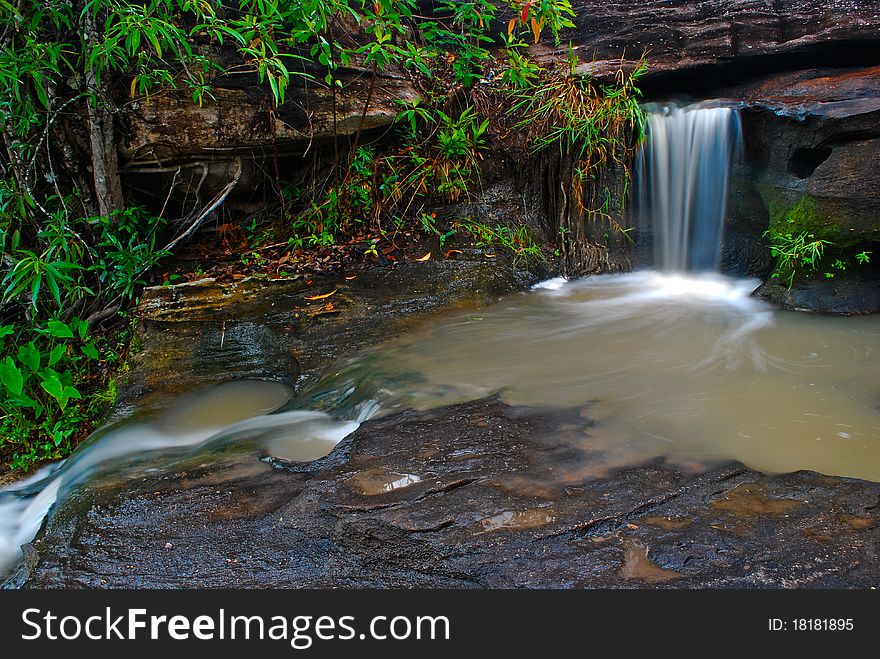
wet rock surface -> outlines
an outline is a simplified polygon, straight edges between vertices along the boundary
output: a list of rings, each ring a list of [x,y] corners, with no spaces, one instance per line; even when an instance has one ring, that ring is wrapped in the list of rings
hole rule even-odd
[[[173,393],[233,379],[252,378],[276,380],[299,388],[344,355],[350,355],[401,332],[435,313],[466,309],[489,304],[538,280],[535,274],[504,265],[504,254],[494,254],[492,260],[479,250],[472,250],[456,259],[360,269],[337,274],[276,280],[255,279],[223,282],[208,279],[195,283],[147,289],[137,313],[140,321],[137,342],[141,348],[130,360],[130,370],[120,383],[120,414],[132,409],[135,401],[140,408]]]
[[[16,575],[28,587],[552,587],[876,587],[880,565],[880,485],[802,472],[780,476],[762,475],[736,463],[699,470],[658,462],[612,471],[601,468],[600,456],[573,450],[566,437],[590,431],[592,421],[579,410],[564,412],[510,407],[493,398],[424,412],[408,411],[365,423],[326,458],[308,465],[267,464],[247,455],[226,466],[196,467],[162,477],[101,488],[99,483],[66,502],[27,551],[28,567]]]

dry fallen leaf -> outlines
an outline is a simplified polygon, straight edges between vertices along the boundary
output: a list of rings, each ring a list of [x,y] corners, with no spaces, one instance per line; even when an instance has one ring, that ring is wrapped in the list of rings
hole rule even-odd
[[[334,289],[332,292],[325,294],[307,297],[304,299],[311,301],[324,299],[329,297],[335,294],[338,289]]]
[[[417,262],[422,262],[426,261],[430,259],[432,254],[430,251],[423,256],[414,260]]]
[[[454,249],[450,249],[445,252],[445,258],[449,258],[451,254],[457,253],[460,254],[463,252],[460,250]]]
[[[356,275],[351,275],[353,276],[346,276],[345,279],[346,280],[348,281],[356,279]]]

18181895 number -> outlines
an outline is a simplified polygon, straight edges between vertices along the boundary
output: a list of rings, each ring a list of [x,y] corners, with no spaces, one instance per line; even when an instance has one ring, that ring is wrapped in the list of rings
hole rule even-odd
[[[845,619],[805,618],[797,618],[790,621],[792,629],[798,631],[848,631],[854,629],[854,621],[850,618]]]

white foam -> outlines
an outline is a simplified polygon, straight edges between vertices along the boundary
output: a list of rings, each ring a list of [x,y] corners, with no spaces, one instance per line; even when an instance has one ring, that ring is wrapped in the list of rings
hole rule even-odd
[[[542,281],[532,286],[532,290],[559,290],[569,281],[562,277],[557,277]]]

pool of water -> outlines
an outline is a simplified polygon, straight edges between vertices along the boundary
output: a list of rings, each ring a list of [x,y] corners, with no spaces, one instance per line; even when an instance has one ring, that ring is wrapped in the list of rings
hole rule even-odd
[[[454,313],[430,320],[409,333],[346,360],[298,395],[282,384],[267,382],[231,382],[182,396],[165,407],[97,431],[70,458],[0,492],[0,575],[20,559],[19,545],[31,541],[54,503],[89,479],[109,483],[170,471],[184,462],[203,464],[236,450],[249,460],[266,455],[305,462],[324,456],[368,418],[407,408],[428,409],[495,395],[512,405],[564,411],[566,418],[584,419],[557,439],[569,448],[558,455],[579,457],[569,465],[554,465],[554,479],[585,479],[607,474],[611,469],[661,458],[693,471],[734,459],[769,473],[807,470],[880,482],[880,317],[826,317],[778,310],[750,296],[758,282],[712,275],[686,276],[648,271],[570,281],[552,279],[473,314]],[[418,483],[419,475],[385,472],[361,475],[358,487],[370,495]],[[535,523],[533,517],[486,519],[486,529]]]
[[[570,281],[550,280],[474,315],[447,318],[393,342],[343,368],[311,394],[313,403],[341,407],[340,396],[378,398],[385,409],[396,407],[429,408],[495,394],[512,405],[582,409],[582,415],[596,421],[584,431],[582,447],[607,466],[621,466],[661,457],[695,468],[722,460],[738,460],[753,468],[770,473],[809,469],[823,473],[880,481],[880,317],[832,317],[777,310],[750,295],[759,282],[712,275],[686,276],[648,271]]]

